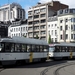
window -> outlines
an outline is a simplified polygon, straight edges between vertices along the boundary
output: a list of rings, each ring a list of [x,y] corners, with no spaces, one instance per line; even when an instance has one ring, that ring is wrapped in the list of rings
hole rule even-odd
[[[71,30],[73,30],[73,25],[71,25]]]
[[[51,32],[51,35],[53,35],[53,29]]]
[[[41,35],[42,35],[47,33],[45,31],[41,31]]]
[[[11,13],[11,20],[12,18],[12,11]]]
[[[52,37],[52,41],[53,43],[53,39]]]
[[[44,52],[47,52],[48,51],[47,46],[44,46]]]
[[[60,26],[60,30],[62,31],[62,26]]]
[[[42,22],[40,23],[45,23],[47,21],[44,19],[40,21]]]
[[[64,20],[60,20],[60,23],[64,22],[62,21]]]
[[[68,19],[65,19],[65,22],[68,22]]]
[[[74,41],[75,39],[75,33],[74,35]]]
[[[65,28],[65,30],[68,30],[68,25],[66,25]]]
[[[45,17],[45,14],[41,14],[41,17]]]
[[[23,43],[21,52],[27,52],[27,45],[24,45]]]
[[[14,31],[15,33],[15,29],[14,27]]]
[[[65,13],[68,13],[68,9],[65,9]]]
[[[50,26],[53,27],[53,24]]]
[[[16,52],[20,52],[22,47],[21,44],[15,44],[15,50]]]
[[[60,39],[62,39],[62,35],[60,35]]]
[[[47,26],[50,27],[50,25]]]
[[[75,30],[75,24],[73,29]]]
[[[29,10],[28,15],[31,15],[32,13],[32,11],[30,11]]]
[[[50,34],[50,31],[48,31],[48,34]]]
[[[40,52],[43,52],[43,46],[40,46]]]
[[[55,42],[57,42],[57,38],[55,38]]]
[[[43,25],[39,28],[44,29],[47,27],[44,25]]]
[[[34,13],[38,14],[39,12],[39,10],[34,10]]]
[[[64,13],[63,12],[62,8],[60,11],[60,14]]]
[[[71,39],[73,39],[73,34],[71,34]]]
[[[75,18],[71,18],[71,22],[75,22]]]
[[[39,15],[34,15],[34,19],[39,18]]]
[[[30,16],[29,15],[28,20],[32,19],[32,16]]]
[[[57,30],[55,30],[55,35],[57,35]]]
[[[58,24],[55,24],[55,28],[57,25]]]
[[[46,8],[42,8],[41,10],[40,8],[40,12],[45,12],[46,10]]]
[[[66,39],[68,39],[68,34],[66,34]]]

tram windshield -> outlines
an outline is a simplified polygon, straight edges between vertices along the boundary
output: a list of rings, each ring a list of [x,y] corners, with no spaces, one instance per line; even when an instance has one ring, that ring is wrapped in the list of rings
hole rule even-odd
[[[55,48],[54,46],[50,46],[49,48],[49,52],[54,52]]]
[[[0,42],[0,52],[2,48],[1,43]]]

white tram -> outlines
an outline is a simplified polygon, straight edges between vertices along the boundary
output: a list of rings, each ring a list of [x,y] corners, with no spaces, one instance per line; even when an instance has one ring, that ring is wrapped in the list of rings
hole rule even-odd
[[[49,44],[49,58],[57,59],[70,58],[70,59],[75,58],[75,43],[61,43],[57,44]]]
[[[0,41],[0,61],[2,65],[8,65],[15,64],[17,62],[21,62],[26,63],[31,62],[42,61],[46,61],[46,60],[48,57],[48,47],[49,47],[46,41],[37,39],[33,39],[22,37],[13,37],[11,38],[1,38]]]

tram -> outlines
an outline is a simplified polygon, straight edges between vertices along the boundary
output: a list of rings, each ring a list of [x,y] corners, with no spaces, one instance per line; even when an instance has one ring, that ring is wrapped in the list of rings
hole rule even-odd
[[[66,59],[71,58],[69,59],[75,58],[75,43],[60,43],[58,44],[49,44],[49,58],[56,59],[62,59],[65,58],[63,59],[68,58]]]
[[[44,61],[42,62],[46,61],[47,57],[48,59],[48,53],[49,47],[46,41],[42,40],[29,38],[21,37],[13,36],[15,37],[9,38],[0,38],[0,63],[3,65],[9,65],[16,64],[18,62],[28,63],[40,61]]]

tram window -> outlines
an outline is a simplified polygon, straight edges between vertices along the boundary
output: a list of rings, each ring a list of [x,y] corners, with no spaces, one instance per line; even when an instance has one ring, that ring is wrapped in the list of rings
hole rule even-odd
[[[49,46],[49,52],[54,52],[55,51],[55,47],[53,46]]]
[[[44,46],[44,52],[47,52],[48,50],[47,46]]]
[[[72,47],[69,47],[69,52],[73,51],[72,50]]]
[[[11,52],[14,52],[15,50],[15,45],[13,44],[11,44]]]
[[[65,47],[62,47],[62,52],[65,52]]]
[[[21,50],[21,44],[15,44],[15,50],[16,52],[20,52]]]
[[[5,50],[4,43],[1,43],[0,46],[0,52],[5,52]]]
[[[74,48],[74,53],[75,51],[75,46]]]
[[[71,51],[73,52],[74,51],[74,47],[71,47]]]
[[[55,52],[59,52],[59,46],[56,46],[55,48]]]
[[[36,51],[39,52],[40,50],[39,51],[40,47],[38,44],[36,47]]]
[[[27,45],[27,52],[31,52],[32,50],[32,45]]]
[[[24,44],[22,44],[22,50],[20,51],[24,52],[27,52],[27,46]]]
[[[74,52],[74,47],[72,47],[72,52]]]
[[[32,45],[32,52],[36,52],[36,46],[34,45]]]
[[[5,52],[11,52],[11,45],[13,44],[9,43],[5,43]]]
[[[1,42],[0,44],[0,53],[2,48],[1,46]]]
[[[68,52],[68,47],[65,47],[65,52]]]
[[[59,51],[62,52],[62,47],[59,47]]]
[[[40,46],[40,52],[43,52],[43,46]]]

